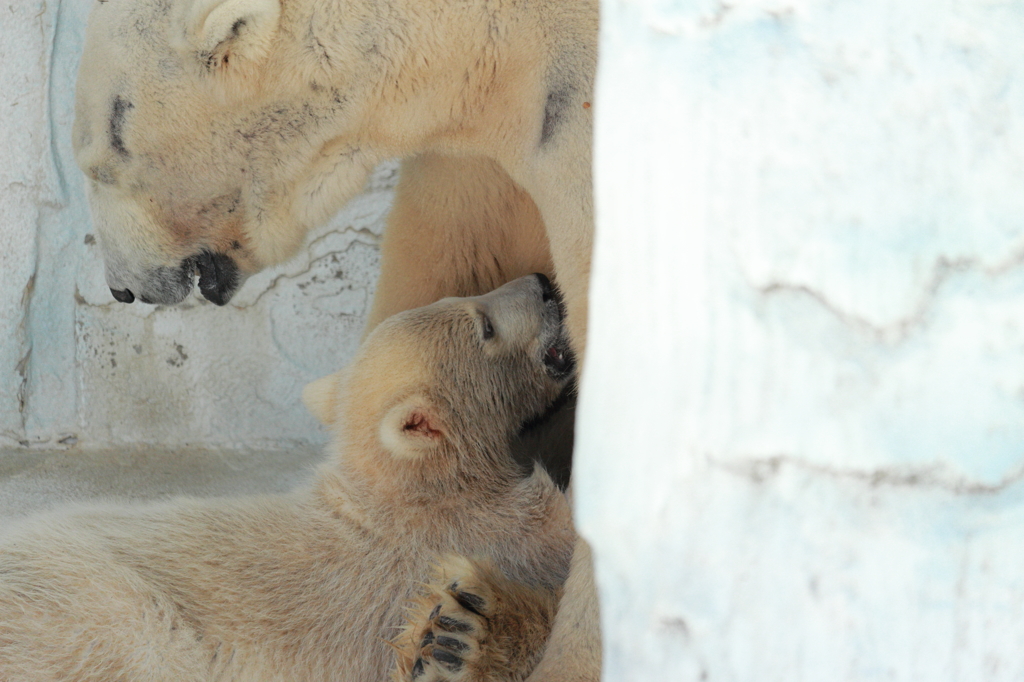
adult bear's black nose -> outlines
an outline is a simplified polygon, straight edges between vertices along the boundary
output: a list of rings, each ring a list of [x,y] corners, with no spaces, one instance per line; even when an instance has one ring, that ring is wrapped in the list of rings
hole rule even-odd
[[[542,301],[546,303],[553,297],[553,287],[548,277],[541,273],[533,273],[540,283],[542,295]]]
[[[111,287],[110,290],[113,296],[117,301],[130,304],[130,303],[134,302],[135,298],[134,294],[129,289],[121,290],[117,290]]]
[[[230,257],[224,254],[204,250],[194,258],[184,261],[182,267],[189,272],[189,278],[193,269],[198,268],[199,274],[199,287],[202,294],[206,299],[220,306],[225,305],[230,299],[241,283],[242,278],[238,267]]]

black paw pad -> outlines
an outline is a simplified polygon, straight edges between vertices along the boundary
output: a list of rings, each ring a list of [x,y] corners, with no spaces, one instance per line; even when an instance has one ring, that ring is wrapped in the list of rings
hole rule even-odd
[[[444,667],[451,672],[458,672],[463,666],[463,662],[461,658],[455,654],[450,652],[435,648],[433,655],[434,659]]]
[[[445,648],[458,653],[462,653],[469,649],[469,645],[452,637],[445,636],[441,636],[437,637],[436,642],[437,646]]]
[[[438,623],[441,628],[450,632],[456,632],[463,633],[468,632],[473,628],[470,624],[455,619],[449,616],[442,616],[438,619]]]
[[[420,648],[424,647],[433,642],[435,638],[433,631],[428,631],[424,636],[420,644]]]
[[[419,677],[424,674],[425,670],[424,663],[422,658],[418,658],[415,663],[412,669],[411,674],[412,679],[415,679]]]
[[[476,614],[482,616],[485,606],[485,602],[483,598],[477,595],[466,592],[455,591],[453,595],[456,600],[463,608]]]

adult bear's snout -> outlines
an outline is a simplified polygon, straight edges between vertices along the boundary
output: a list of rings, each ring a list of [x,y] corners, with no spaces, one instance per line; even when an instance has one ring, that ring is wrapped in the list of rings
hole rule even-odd
[[[193,260],[199,273],[199,288],[203,296],[208,300],[220,306],[224,305],[229,301],[240,284],[241,277],[239,269],[233,260],[225,254],[203,251]]]

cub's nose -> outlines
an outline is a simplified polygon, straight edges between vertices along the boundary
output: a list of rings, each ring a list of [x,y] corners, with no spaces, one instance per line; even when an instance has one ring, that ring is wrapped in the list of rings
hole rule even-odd
[[[548,277],[541,273],[534,273],[534,274],[541,286],[542,300],[545,303],[552,299],[553,295],[553,287]]]
[[[121,290],[117,290],[113,288],[109,288],[113,296],[117,301],[130,304],[135,300],[134,294],[129,289]]]

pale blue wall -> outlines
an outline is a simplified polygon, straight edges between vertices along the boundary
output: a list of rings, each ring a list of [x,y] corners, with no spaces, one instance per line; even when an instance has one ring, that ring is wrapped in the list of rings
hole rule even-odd
[[[614,1],[604,1],[595,158],[598,221],[588,354],[578,429],[578,522],[594,546],[600,580],[608,680],[973,680],[1020,680],[1024,672],[1024,241],[1024,6],[1019,3],[864,0]]]

